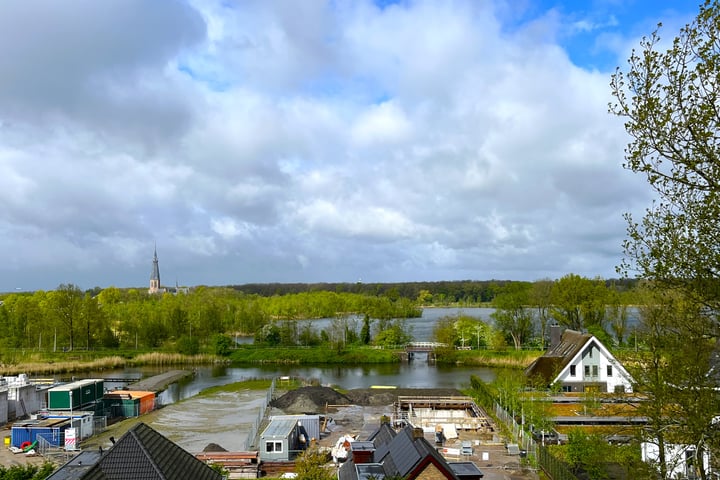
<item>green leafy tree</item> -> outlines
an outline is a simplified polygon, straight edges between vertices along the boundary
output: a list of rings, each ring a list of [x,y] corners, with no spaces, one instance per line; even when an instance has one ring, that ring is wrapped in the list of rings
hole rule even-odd
[[[41,466],[33,465],[15,465],[7,467],[0,466],[0,480],[43,480],[49,476],[55,469],[54,465],[50,463],[45,463]]]
[[[521,349],[523,345],[533,334],[533,320],[532,313],[528,306],[530,299],[530,284],[522,282],[512,282],[503,287],[494,299],[493,304],[497,309],[491,315],[495,322],[496,327],[506,335],[512,338],[515,349]]]
[[[212,339],[213,350],[214,354],[221,356],[226,356],[230,354],[232,350],[233,346],[233,340],[229,336],[220,334],[215,334]]]
[[[72,351],[75,343],[75,331],[81,315],[83,294],[78,286],[71,284],[62,284],[53,292],[51,292],[50,301],[51,307],[63,328],[63,333],[67,334],[69,343],[69,350]]]
[[[552,296],[553,304],[552,315],[559,324],[571,329],[581,331],[592,326],[603,328],[606,314],[607,292],[604,281],[598,278],[591,279],[574,274],[568,274],[557,281],[554,286]]]
[[[363,325],[361,329],[360,336],[360,340],[363,345],[369,345],[371,341],[371,321],[369,315],[365,314],[363,321]]]
[[[329,458],[327,452],[324,452],[315,447],[311,447],[302,452],[296,460],[295,466],[295,470],[298,480],[334,480],[337,476],[334,469],[328,467]]]
[[[435,342],[442,343],[452,347],[455,343],[456,335],[455,325],[456,317],[452,316],[445,316],[438,319],[434,325],[432,337]]]
[[[581,472],[585,472],[590,479],[599,480],[609,478],[605,466],[606,461],[609,455],[608,452],[609,446],[607,442],[601,435],[595,434],[589,434],[578,428],[573,428],[568,435],[568,442],[566,452],[566,459],[576,473]]]
[[[645,176],[649,184],[659,197],[647,210],[639,222],[627,213],[628,237],[624,244],[625,258],[619,270],[625,273],[636,272],[642,277],[675,288],[681,288],[706,305],[717,308],[720,290],[720,221],[720,114],[718,110],[720,89],[720,2],[707,0],[700,6],[698,16],[681,30],[668,49],[661,48],[659,29],[641,40],[639,50],[634,50],[629,58],[627,71],[617,69],[611,80],[611,88],[615,101],[609,105],[610,112],[623,118],[631,139],[626,149],[625,168]]]
[[[548,335],[548,324],[552,317],[550,313],[550,309],[552,302],[552,297],[553,281],[549,279],[544,279],[533,282],[529,295],[529,301],[531,306],[535,308],[535,316],[538,322],[540,342],[540,346],[544,349],[546,344],[546,339]]]
[[[199,351],[200,346],[199,341],[197,337],[192,337],[185,335],[179,338],[177,342],[177,351],[182,354],[187,355],[196,355]]]

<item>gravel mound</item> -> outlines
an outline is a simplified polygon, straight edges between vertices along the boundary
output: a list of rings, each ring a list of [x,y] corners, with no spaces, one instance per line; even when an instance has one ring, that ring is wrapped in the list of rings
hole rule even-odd
[[[278,408],[288,413],[310,413],[324,411],[327,405],[348,405],[352,403],[346,396],[329,387],[315,386],[309,386],[290,391],[271,402],[271,406]]]
[[[225,448],[218,444],[214,443],[209,443],[203,450],[203,452],[228,452]]]
[[[464,395],[457,390],[449,388],[421,389],[409,389],[405,388],[393,389],[355,389],[343,394],[329,387],[313,386],[315,387],[302,387],[296,390],[292,390],[271,402],[271,406],[278,408],[289,414],[304,413],[314,413],[327,411],[326,406],[339,405],[382,406],[392,405],[396,401],[398,396],[459,396]]]

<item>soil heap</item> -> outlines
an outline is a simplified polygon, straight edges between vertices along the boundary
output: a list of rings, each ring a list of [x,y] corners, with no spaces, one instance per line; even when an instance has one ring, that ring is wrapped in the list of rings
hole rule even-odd
[[[289,414],[308,413],[312,413],[326,410],[328,406],[337,405],[348,405],[352,403],[346,396],[329,387],[315,386],[308,386],[289,391],[269,404],[273,407],[278,408]]]
[[[449,388],[417,389],[400,388],[396,389],[355,389],[343,394],[329,387],[315,386],[309,386],[289,391],[271,402],[271,406],[280,409],[289,414],[323,412],[336,405],[384,406],[391,405],[397,401],[398,396],[463,396],[461,392],[455,389]]]

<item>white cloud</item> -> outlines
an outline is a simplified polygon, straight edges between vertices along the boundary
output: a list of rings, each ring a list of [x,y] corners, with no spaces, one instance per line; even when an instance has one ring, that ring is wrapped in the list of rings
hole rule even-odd
[[[0,267],[0,291],[22,285],[48,289],[65,282],[93,285],[145,285],[155,241],[163,264],[180,276],[183,283],[225,284],[264,281],[384,281],[434,279],[558,277],[570,273],[613,276],[625,230],[621,213],[647,205],[647,186],[621,169],[624,135],[621,122],[607,114],[609,73],[574,65],[555,38],[573,25],[554,12],[511,12],[514,2],[404,2],[381,9],[368,0],[302,2],[292,10],[282,1],[223,2],[214,0],[170,1],[148,8],[144,1],[114,2],[103,8],[88,0],[58,9],[49,3],[8,2],[0,5],[0,57],[12,59],[0,66],[0,229],[4,251],[13,251],[13,260]],[[632,27],[619,25],[612,39],[619,56],[638,37]],[[48,29],[41,35],[27,26],[35,18]],[[43,7],[57,12],[52,22]]]

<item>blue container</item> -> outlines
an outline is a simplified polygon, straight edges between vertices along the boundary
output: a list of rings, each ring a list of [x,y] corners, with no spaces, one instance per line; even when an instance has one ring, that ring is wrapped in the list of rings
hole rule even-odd
[[[48,419],[36,422],[18,423],[13,425],[11,431],[11,445],[15,447],[19,448],[26,442],[33,443],[40,436],[54,446],[62,446],[64,442],[64,430],[69,427],[69,421],[66,419]]]

